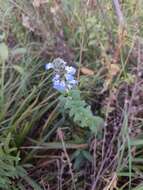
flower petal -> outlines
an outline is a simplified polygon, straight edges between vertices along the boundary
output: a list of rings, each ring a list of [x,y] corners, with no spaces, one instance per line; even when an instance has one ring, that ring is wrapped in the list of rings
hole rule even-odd
[[[53,83],[53,88],[54,88],[59,91],[62,92],[60,91],[65,91],[66,89],[66,85],[64,81],[58,81],[60,80],[56,81]]]
[[[78,81],[76,80],[73,80],[69,81],[69,84],[73,85],[77,85],[78,83]]]
[[[65,69],[68,75],[69,74],[74,75],[76,73],[76,69],[74,67],[70,66],[66,66]]]
[[[55,75],[52,80],[53,82],[59,80],[60,79],[60,75],[59,74],[55,74]]]
[[[66,73],[65,76],[66,80],[69,81],[74,80],[74,79],[73,75],[69,74]]]
[[[51,63],[47,63],[45,66],[46,71],[47,70],[55,68],[53,67],[55,66]]]

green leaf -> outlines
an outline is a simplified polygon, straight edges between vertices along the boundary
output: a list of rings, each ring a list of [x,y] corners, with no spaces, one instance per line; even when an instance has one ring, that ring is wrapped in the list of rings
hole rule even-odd
[[[24,70],[21,66],[15,65],[13,67],[19,74],[23,75],[24,74]]]
[[[102,118],[97,116],[95,116],[92,114],[90,106],[83,100],[81,99],[80,95],[80,91],[78,90],[71,90],[68,95],[69,96],[64,96],[59,99],[63,102],[64,99],[64,104],[61,104],[64,106],[64,110],[68,112],[69,115],[73,120],[76,123],[81,127],[83,128],[85,127],[89,127],[90,130],[95,134],[96,134],[97,130],[100,131],[101,131],[103,126],[104,126],[104,122]]]
[[[143,190],[143,185],[139,185],[138,187],[131,189],[134,190]]]
[[[93,160],[93,158],[91,154],[90,153],[90,152],[83,150],[82,153],[85,158],[90,162],[94,161]]]
[[[101,117],[97,116],[94,117],[94,122],[91,127],[90,127],[93,133],[96,133],[97,131],[101,131],[104,125],[104,121]]]
[[[0,34],[0,42],[2,42],[5,38],[5,33],[3,32],[1,33]],[[0,3],[1,3],[1,2],[0,1]]]
[[[143,144],[143,140],[142,139],[139,139],[135,140],[131,140],[130,143],[131,146],[142,146]]]
[[[136,175],[133,173],[130,174],[130,172],[120,172],[116,174],[118,175],[116,176],[123,177],[129,177],[131,175],[133,177]]]
[[[12,56],[20,55],[24,55],[27,51],[27,49],[25,48],[15,48],[17,49],[13,49],[11,52]]]
[[[2,62],[5,62],[8,58],[8,48],[6,44],[4,43],[0,43],[0,58]]]

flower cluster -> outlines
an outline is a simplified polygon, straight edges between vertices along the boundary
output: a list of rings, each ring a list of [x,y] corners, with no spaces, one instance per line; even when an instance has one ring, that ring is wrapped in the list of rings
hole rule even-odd
[[[47,63],[45,66],[45,68],[46,70],[53,69],[54,73],[52,81],[53,83],[53,88],[61,92],[68,91],[71,89],[73,89],[78,83],[79,82],[75,79],[76,69],[74,67],[70,66],[68,66],[66,62],[62,59],[61,58],[57,58],[51,63]]]

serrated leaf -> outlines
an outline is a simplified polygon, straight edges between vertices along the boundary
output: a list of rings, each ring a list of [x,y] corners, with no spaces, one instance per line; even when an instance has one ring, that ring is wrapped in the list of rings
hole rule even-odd
[[[91,127],[90,127],[92,132],[95,134],[97,133],[95,132],[102,130],[102,129],[104,125],[104,121],[101,117],[95,116],[94,119],[94,123],[92,123]]]

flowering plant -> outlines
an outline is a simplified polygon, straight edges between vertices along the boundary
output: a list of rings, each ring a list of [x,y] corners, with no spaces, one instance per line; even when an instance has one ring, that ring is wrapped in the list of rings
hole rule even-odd
[[[68,112],[69,116],[73,118],[74,122],[78,124],[81,127],[89,127],[91,131],[95,133],[100,130],[101,132],[101,126],[103,126],[103,119],[99,117],[92,114],[90,106],[83,100],[81,98],[80,94],[80,90],[77,88],[78,82],[75,78],[76,70],[73,66],[68,66],[66,62],[62,59],[61,58],[57,58],[51,63],[49,63],[45,65],[45,69],[48,70],[52,69],[53,71],[53,79],[52,77],[53,88],[57,90],[62,93],[60,97],[59,98],[61,104],[64,109],[64,111]],[[66,92],[66,96],[65,94],[64,92]]]
[[[54,73],[52,81],[53,83],[53,88],[61,92],[67,92],[72,89],[76,87],[78,83],[78,82],[75,78],[76,70],[75,68],[71,66],[67,66],[67,64],[64,60],[60,58],[56,58],[52,63],[47,63],[45,66],[46,70],[48,70],[53,69]]]

